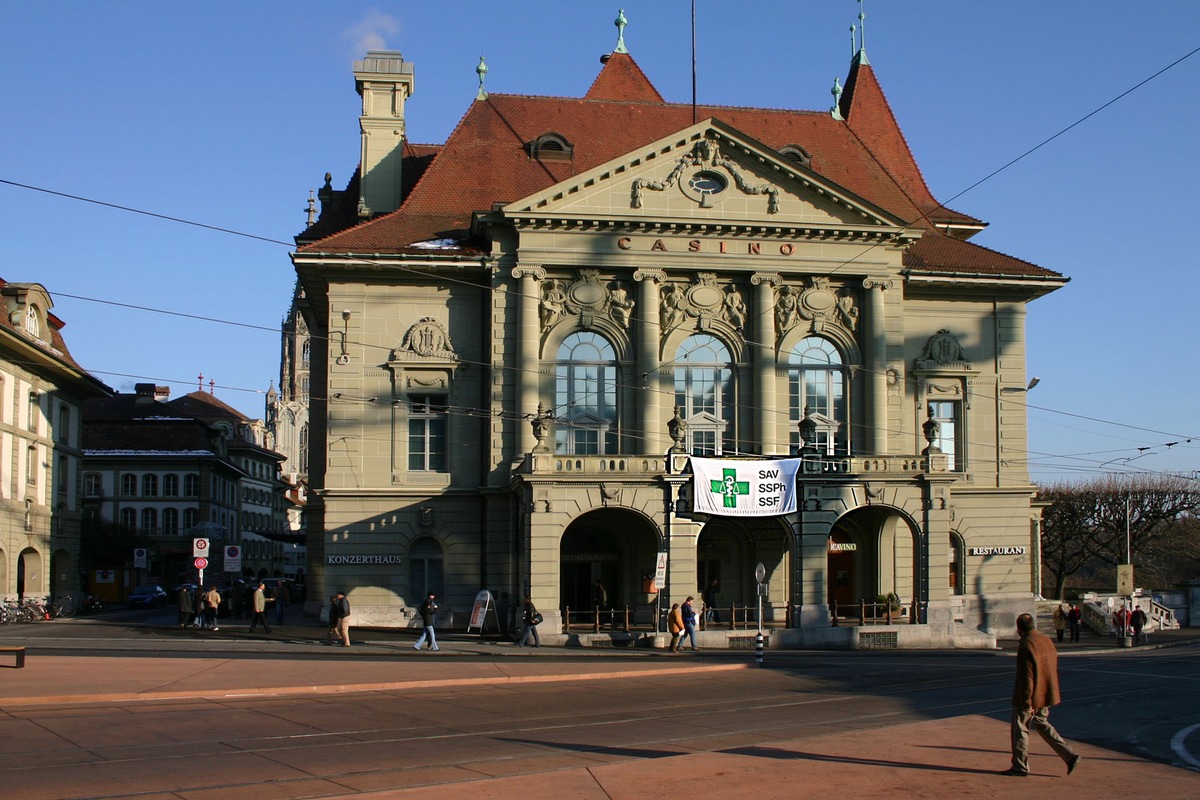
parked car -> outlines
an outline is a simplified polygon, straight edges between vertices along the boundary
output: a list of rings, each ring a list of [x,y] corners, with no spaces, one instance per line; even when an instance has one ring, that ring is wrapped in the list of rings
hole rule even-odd
[[[159,607],[166,605],[168,598],[167,592],[158,584],[147,584],[136,587],[126,600],[126,605],[131,608],[140,606]]]

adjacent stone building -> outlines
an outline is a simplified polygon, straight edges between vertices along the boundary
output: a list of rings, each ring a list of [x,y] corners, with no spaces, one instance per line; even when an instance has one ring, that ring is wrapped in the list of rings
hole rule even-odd
[[[107,396],[112,390],[86,372],[72,357],[62,336],[63,321],[52,313],[53,300],[43,285],[35,283],[10,283],[0,280],[4,314],[0,316],[0,597],[54,599],[76,605],[82,600],[80,573],[80,532],[81,406],[86,399]]]
[[[355,64],[354,81],[362,100],[360,168],[341,191],[326,177],[319,218],[298,237],[294,261],[309,335],[308,526],[312,596],[349,591],[358,624],[409,625],[423,592],[436,590],[446,608],[465,613],[481,588],[492,590],[503,613],[528,593],[546,617],[545,633],[595,607],[598,580],[610,604],[652,628],[655,599],[679,601],[716,581],[719,608],[749,609],[757,603],[756,566],[762,563],[773,646],[981,645],[1033,605],[1039,513],[1026,466],[1026,305],[1067,282],[1058,273],[968,242],[986,223],[941,205],[927,187],[863,50],[859,51],[832,110],[810,111],[703,106],[665,101],[620,41],[582,98],[487,94],[481,62],[479,95],[444,145],[416,145],[403,135],[415,70],[397,51],[372,51]],[[743,517],[695,513],[691,456],[726,459],[732,473],[764,459],[801,458],[796,512]],[[892,593],[913,623],[886,632],[833,624],[859,613],[860,602]],[[650,582],[662,560],[666,584],[656,595]]]

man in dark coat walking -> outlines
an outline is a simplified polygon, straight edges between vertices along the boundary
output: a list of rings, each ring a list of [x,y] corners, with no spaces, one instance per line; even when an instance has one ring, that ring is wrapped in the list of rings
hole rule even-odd
[[[1065,763],[1070,776],[1082,759],[1062,738],[1049,721],[1050,708],[1060,702],[1057,668],[1057,650],[1049,638],[1037,632],[1034,618],[1029,614],[1021,614],[1017,619],[1017,629],[1020,640],[1017,656],[1017,670],[1012,701],[1013,709],[1011,727],[1012,766],[1002,774],[1024,777],[1029,775],[1028,756],[1029,730],[1033,729],[1048,743]]]

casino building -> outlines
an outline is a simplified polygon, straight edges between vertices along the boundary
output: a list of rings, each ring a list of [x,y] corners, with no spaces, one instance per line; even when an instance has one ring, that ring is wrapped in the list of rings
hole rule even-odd
[[[635,630],[652,630],[656,600],[669,605],[716,582],[720,611],[756,607],[761,563],[771,647],[987,646],[1033,603],[1038,572],[1039,511],[1026,466],[1026,305],[1068,281],[1057,273],[970,242],[986,223],[940,204],[927,186],[861,47],[832,109],[811,111],[705,106],[665,101],[626,49],[621,17],[617,45],[581,98],[488,94],[480,61],[478,95],[444,145],[416,145],[404,136],[415,68],[396,51],[369,51],[353,70],[361,100],[361,163],[342,190],[326,175],[318,214],[296,239],[297,303],[309,333],[308,510],[310,598],[348,591],[359,624],[412,626],[420,596],[434,590],[459,628],[481,587],[493,591],[503,621],[527,593],[546,617],[544,636],[560,630],[568,611],[575,632],[600,580],[611,606],[630,609]],[[734,515],[698,512],[692,458],[702,456],[733,472],[735,488],[763,462],[797,458],[793,510]],[[902,625],[856,625],[862,603],[895,594]],[[718,625],[703,634],[708,645],[733,644],[739,633]],[[665,583],[655,595],[652,582],[661,561]]]

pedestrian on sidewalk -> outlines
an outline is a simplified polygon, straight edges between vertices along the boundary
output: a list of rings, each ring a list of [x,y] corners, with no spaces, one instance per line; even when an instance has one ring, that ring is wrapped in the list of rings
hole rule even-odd
[[[325,644],[329,645],[337,642],[340,638],[338,631],[338,622],[340,615],[340,607],[337,594],[330,596],[330,603],[328,611],[328,626]]]
[[[692,605],[693,597],[689,595],[680,608],[684,630],[684,637],[690,639],[691,645],[691,649],[694,651],[698,650],[696,639],[696,613]],[[679,645],[682,650],[682,638]]]
[[[1070,641],[1077,644],[1080,640],[1080,633],[1082,618],[1082,613],[1077,604],[1072,603],[1067,615],[1067,619],[1070,633]]]
[[[249,627],[250,632],[255,631],[257,624],[261,622],[268,635],[271,631],[265,618],[264,613],[266,606],[266,600],[264,592],[265,584],[259,581],[253,592],[251,605],[252,611],[252,615]]]
[[[1066,615],[1060,602],[1055,608],[1053,614],[1053,624],[1058,642],[1064,642],[1064,630],[1066,626]]]
[[[537,630],[537,626],[542,620],[542,616],[536,608],[530,597],[526,596],[524,600],[523,617],[523,623],[524,627],[522,636],[516,646],[523,647],[532,635],[533,641],[533,647],[540,647],[540,638]]]
[[[679,648],[681,635],[684,630],[684,625],[679,603],[674,603],[668,614],[668,629],[672,636],[670,644],[670,651],[674,653],[679,652]]]
[[[284,621],[285,610],[291,598],[286,581],[280,580],[276,582],[275,597],[275,616],[277,625],[282,626]]]
[[[215,631],[219,631],[218,622],[218,612],[221,600],[220,594],[214,585],[210,585],[204,595],[204,627]]]
[[[1133,645],[1137,646],[1142,638],[1142,631],[1146,624],[1147,618],[1144,610],[1140,607],[1136,607],[1130,618],[1130,625],[1133,636]]]
[[[189,587],[185,585],[180,587],[177,597],[179,628],[184,629],[191,624],[195,616],[193,600]]]
[[[1063,739],[1049,721],[1050,708],[1060,703],[1060,697],[1057,668],[1057,650],[1052,642],[1036,630],[1036,624],[1032,615],[1025,613],[1017,617],[1017,630],[1020,640],[1017,656],[1016,677],[1012,699],[1011,738],[1012,760],[1010,769],[1001,774],[1024,777],[1029,775],[1028,754],[1029,732],[1032,727],[1053,749],[1066,764],[1068,775],[1072,774],[1082,759]]]
[[[338,609],[338,616],[336,632],[337,637],[341,639],[342,647],[351,647],[350,634],[350,629],[351,607],[347,597],[344,592],[339,591],[335,596]]]
[[[423,631],[413,648],[419,651],[428,639],[431,649],[435,651],[439,650],[436,640],[435,629],[436,615],[438,607],[435,601],[435,596],[433,592],[429,592],[419,608],[419,612],[422,620]]]

